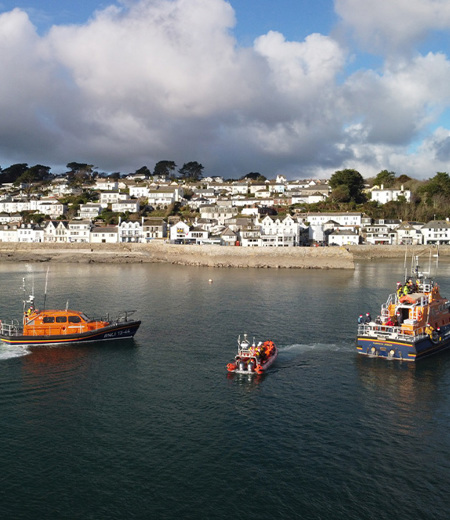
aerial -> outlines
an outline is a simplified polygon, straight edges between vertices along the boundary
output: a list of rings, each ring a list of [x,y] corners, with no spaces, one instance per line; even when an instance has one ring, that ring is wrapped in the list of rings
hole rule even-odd
[[[433,0],[381,0],[369,3],[362,0],[321,0],[313,3],[306,0],[137,0],[76,2],[40,0],[38,7],[28,0],[0,0],[0,168],[15,163],[44,164],[62,172],[69,161],[93,163],[100,171],[129,173],[147,164],[151,169],[159,160],[200,161],[208,175],[234,177],[255,171],[265,175],[283,174],[288,178],[328,178],[336,169],[355,168],[366,178],[384,169],[422,179],[446,170],[450,153],[450,76],[449,47],[450,3]]]

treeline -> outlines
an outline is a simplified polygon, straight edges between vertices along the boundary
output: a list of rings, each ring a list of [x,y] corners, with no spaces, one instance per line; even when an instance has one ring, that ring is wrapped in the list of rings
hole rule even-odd
[[[395,172],[384,170],[372,178],[364,179],[358,171],[351,169],[346,169],[334,173],[331,177],[329,183],[332,190],[331,195],[327,201],[313,205],[308,205],[309,211],[314,206],[313,211],[361,211],[373,218],[399,219],[410,221],[426,222],[434,219],[441,220],[450,218],[450,175],[445,172],[438,172],[428,180],[420,181],[405,175],[396,176]],[[370,192],[366,190],[368,186],[403,189],[411,191],[411,199],[409,203],[404,196],[400,196],[398,200],[382,204],[370,200]]]
[[[154,170],[152,172],[147,166],[143,166],[134,172],[129,173],[140,174],[150,177],[153,176],[163,176],[173,179],[178,179],[189,180],[195,182],[201,180],[203,174],[204,166],[196,161],[186,162],[179,169],[174,161],[163,160],[156,163]],[[57,176],[50,172],[50,167],[38,164],[30,167],[27,163],[18,163],[3,169],[0,166],[0,184],[11,183],[18,185],[22,183],[35,183],[49,181]],[[68,170],[64,173],[68,178],[70,184],[81,184],[92,181],[99,177],[118,179],[123,175],[119,172],[114,172],[109,174],[96,172],[96,166],[85,163],[71,162],[66,165]]]

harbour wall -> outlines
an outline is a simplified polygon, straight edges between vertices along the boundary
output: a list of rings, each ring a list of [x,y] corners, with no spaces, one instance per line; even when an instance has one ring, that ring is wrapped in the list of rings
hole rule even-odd
[[[33,262],[117,263],[155,263],[159,262],[176,264],[213,267],[269,268],[354,269],[353,255],[344,248],[337,247],[329,248],[290,247],[286,248],[249,248],[225,246],[176,245],[155,241],[145,244],[95,244],[21,243],[0,243],[0,261]]]
[[[409,257],[413,254],[428,254],[431,246],[417,246],[413,248],[402,246],[363,246],[329,247],[249,248],[226,246],[173,245],[157,241],[153,241],[147,244],[117,244],[15,243],[0,243],[0,261],[27,262],[102,263],[168,263],[186,265],[216,267],[328,269],[354,269],[355,263],[362,260],[373,260],[387,258],[403,258],[406,250]],[[440,256],[450,257],[450,246],[440,248]]]

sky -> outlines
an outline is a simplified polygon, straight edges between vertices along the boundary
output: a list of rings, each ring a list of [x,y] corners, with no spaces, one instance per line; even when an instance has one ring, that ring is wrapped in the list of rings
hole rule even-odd
[[[64,173],[68,162],[92,163],[99,172],[131,173],[146,165],[151,171],[159,160],[172,160],[179,166],[194,160],[204,165],[203,175],[236,178],[256,171],[271,179],[281,173],[289,179],[329,178],[335,171],[353,167],[367,179],[384,170],[426,180],[440,171],[450,172],[450,2],[446,0],[197,0],[62,0],[16,1],[0,0],[0,167],[17,163],[50,165],[53,173]]]

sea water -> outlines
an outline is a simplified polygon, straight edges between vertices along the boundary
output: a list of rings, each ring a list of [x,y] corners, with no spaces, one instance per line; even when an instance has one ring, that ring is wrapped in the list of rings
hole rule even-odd
[[[250,519],[447,519],[450,508],[448,489],[450,474],[450,352],[413,364],[364,358],[355,352],[357,315],[370,311],[374,317],[403,276],[403,262],[358,263],[354,271],[215,269],[154,264],[106,265],[52,264],[48,272],[45,264],[0,264],[1,295],[0,319],[20,318],[23,299],[33,290],[38,306],[75,308],[94,316],[134,309],[143,323],[134,340],[45,348],[0,347],[0,408],[2,423],[0,438],[0,518],[5,519]],[[247,333],[258,341],[273,340],[279,348],[279,357],[270,372],[261,376],[227,374],[226,366],[235,356],[238,335]],[[450,265],[439,266],[442,295],[450,295]]]

